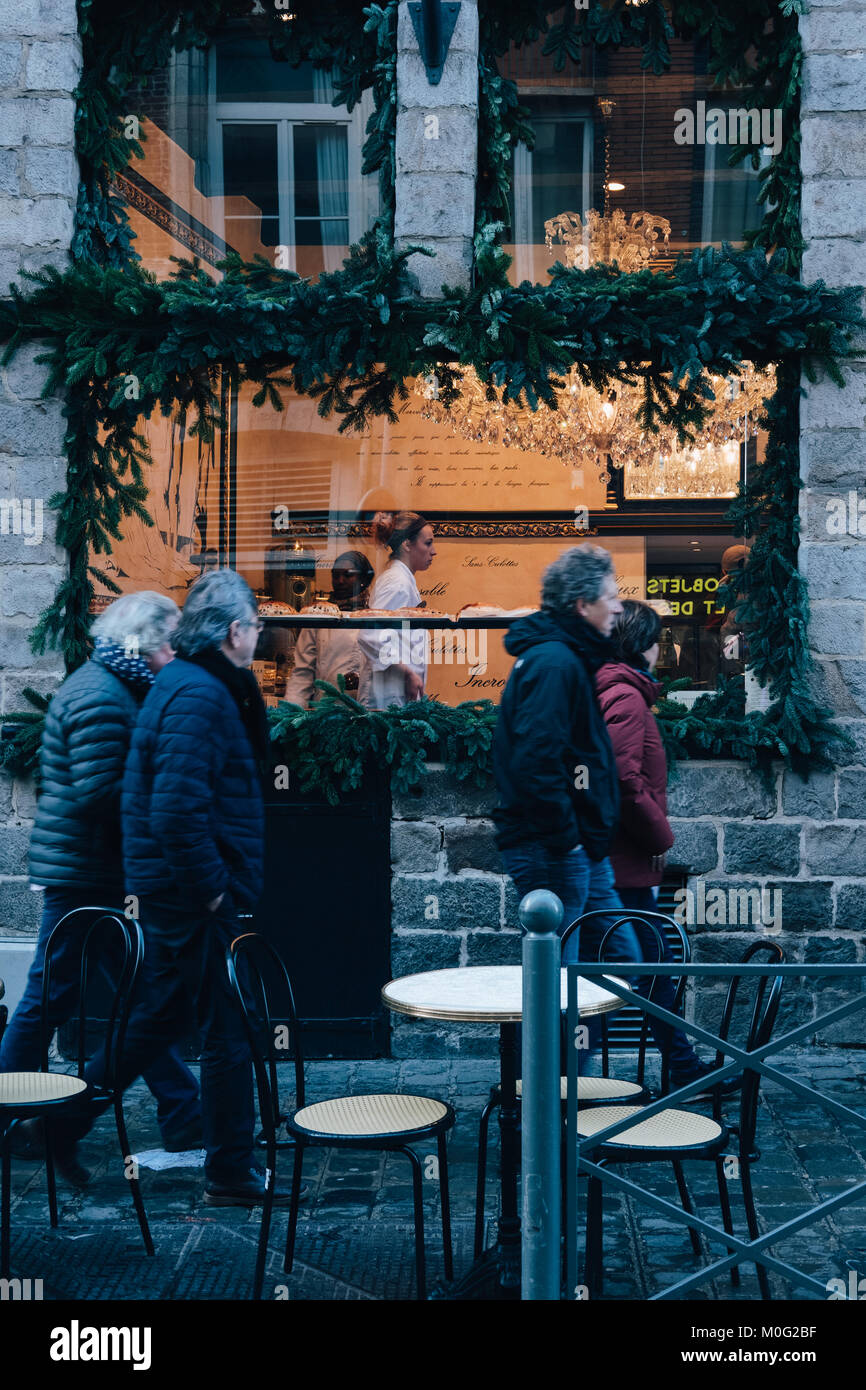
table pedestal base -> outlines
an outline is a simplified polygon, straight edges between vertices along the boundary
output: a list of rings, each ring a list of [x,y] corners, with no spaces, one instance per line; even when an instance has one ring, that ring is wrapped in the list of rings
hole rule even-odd
[[[481,1255],[463,1277],[448,1284],[440,1283],[432,1287],[428,1297],[432,1300],[457,1301],[515,1301],[520,1299],[521,1292],[520,1288],[519,1267],[514,1271],[514,1278],[504,1283],[503,1278],[509,1279],[508,1271],[503,1268],[502,1252],[498,1246],[494,1246]]]

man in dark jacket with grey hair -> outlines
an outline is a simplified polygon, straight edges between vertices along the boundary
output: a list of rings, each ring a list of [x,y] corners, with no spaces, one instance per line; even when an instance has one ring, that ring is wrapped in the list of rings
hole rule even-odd
[[[43,897],[42,923],[24,993],[13,1015],[0,1047],[0,1071],[37,1070],[40,1064],[42,978],[46,944],[56,924],[73,909],[92,905],[125,906],[120,827],[121,784],[131,736],[140,708],[158,672],[174,658],[169,639],[180,617],[176,603],[157,592],[142,591],[117,598],[93,623],[94,650],[91,659],[65,679],[48,706],[40,756],[40,792],[30,846],[30,880]],[[176,1151],[201,1146],[201,1119],[196,1079],[172,1048],[151,1064],[143,1076],[157,1101],[157,1115],[166,1148]],[[49,1021],[52,1031],[70,1018],[78,1001],[78,959],[71,947],[54,955]],[[35,1121],[18,1125],[10,1144],[17,1157],[42,1157],[41,1125]],[[58,1168],[69,1181],[84,1186],[89,1176],[71,1153],[60,1157]]]
[[[260,628],[254,595],[238,573],[220,569],[193,585],[173,640],[178,658],[161,673],[143,706],[132,741],[124,782],[122,810],[126,891],[137,899],[146,948],[138,1000],[130,1016],[121,1067],[121,1085],[128,1085],[164,1047],[197,1025],[202,1040],[201,1071],[207,1205],[254,1206],[264,1200],[265,1174],[253,1165],[254,1113],[251,1058],[240,1010],[230,990],[225,962],[226,947],[237,933],[236,912],[252,908],[260,895],[263,878],[264,821],[261,776],[269,750],[266,710],[250,669]],[[78,1138],[89,1128],[89,1118],[56,1121],[57,1132]],[[99,1062],[87,1070],[87,1079],[99,1082]]]

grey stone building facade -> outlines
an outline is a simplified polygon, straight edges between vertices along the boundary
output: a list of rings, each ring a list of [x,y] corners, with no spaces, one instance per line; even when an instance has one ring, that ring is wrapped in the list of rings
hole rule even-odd
[[[827,380],[809,388],[802,405],[801,565],[809,580],[817,688],[856,741],[848,764],[803,781],[779,769],[768,786],[735,762],[684,763],[670,791],[677,841],[670,859],[689,889],[781,893],[781,913],[772,930],[793,960],[844,961],[866,960],[866,343],[847,369],[844,392]],[[395,798],[392,841],[393,974],[447,965],[515,962],[519,957],[515,894],[501,870],[491,835],[492,790],[466,792],[433,767],[422,793]],[[20,0],[0,19],[0,278],[4,286],[22,270],[65,263],[72,234],[77,174],[73,152],[73,96],[81,59],[73,0]],[[441,284],[469,282],[476,164],[478,22],[474,3],[464,0],[442,81],[428,85],[405,3],[399,6],[396,235],[399,244],[426,244],[437,259],[413,258],[420,294],[435,297]],[[804,277],[834,286],[866,285],[866,4],[813,2],[801,23],[806,55],[802,107]],[[33,657],[26,635],[63,575],[64,557],[55,545],[48,497],[64,483],[62,403],[40,400],[44,369],[21,353],[0,378],[0,496],[7,501],[0,544],[0,692],[4,714],[20,708],[25,685],[49,691],[61,675],[58,656]],[[1,778],[0,794],[0,972],[13,987],[27,963],[38,905],[27,887],[25,856],[33,809],[33,788]],[[488,1051],[495,1041],[483,1032],[397,1022],[392,1026],[395,1055]],[[754,925],[728,921],[694,923],[695,958],[731,957]],[[838,1025],[835,1038],[863,1043],[854,1023]],[[815,1000],[790,990],[788,1009],[814,1008]],[[831,525],[843,501],[845,528]]]

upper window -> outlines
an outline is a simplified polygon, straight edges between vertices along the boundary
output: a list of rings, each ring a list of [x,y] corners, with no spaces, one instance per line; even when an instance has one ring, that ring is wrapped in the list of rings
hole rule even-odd
[[[137,238],[136,247],[146,266],[162,276],[171,273],[173,256],[196,255],[213,266],[232,249],[246,259],[263,256],[276,266],[313,278],[340,267],[351,245],[359,240],[378,214],[377,178],[361,174],[363,137],[370,100],[368,93],[352,112],[333,104],[334,90],[330,73],[305,62],[295,68],[272,57],[265,39],[226,32],[206,52],[195,50],[175,55],[168,68],[153,80],[139,106],[145,153],[119,179]]]

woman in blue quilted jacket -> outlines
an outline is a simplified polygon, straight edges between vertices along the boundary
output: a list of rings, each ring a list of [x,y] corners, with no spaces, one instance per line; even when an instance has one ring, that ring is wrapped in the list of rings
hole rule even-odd
[[[13,1015],[0,1047],[0,1071],[37,1070],[40,1062],[42,976],[46,941],[61,918],[76,908],[104,903],[122,909],[125,897],[120,832],[121,785],[128,748],[139,710],[157,675],[175,656],[169,640],[180,618],[176,603],[159,593],[143,591],[116,599],[93,623],[94,650],[91,659],[63,681],[48,707],[40,755],[40,792],[30,846],[30,880],[43,899],[42,923],[24,993]],[[196,1080],[175,1049],[169,1049],[149,1067],[144,1077],[157,1102],[157,1115],[165,1147],[173,1151],[201,1147],[201,1114]],[[62,1025],[77,1007],[77,959],[67,967],[62,953],[55,958],[50,1005],[52,1030]],[[10,1142],[17,1157],[42,1157],[41,1124],[21,1123]],[[65,1164],[61,1155],[58,1168],[74,1185],[85,1185],[89,1174],[70,1157]]]

